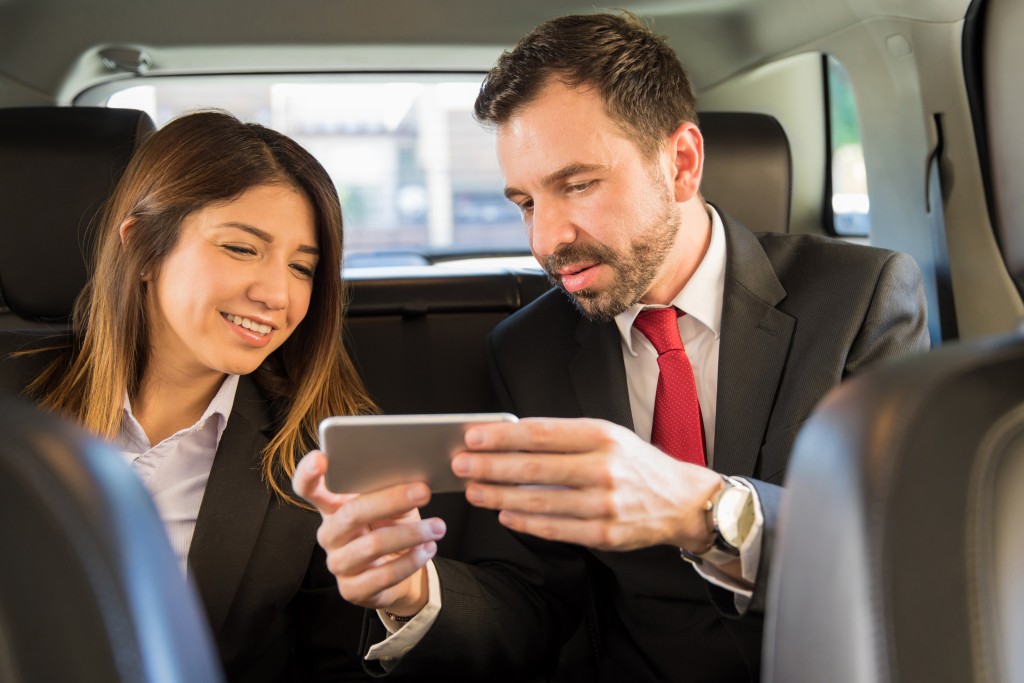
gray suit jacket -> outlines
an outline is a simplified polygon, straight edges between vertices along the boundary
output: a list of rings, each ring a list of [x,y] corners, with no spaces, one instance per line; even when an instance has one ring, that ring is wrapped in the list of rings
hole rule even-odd
[[[869,365],[927,348],[926,307],[918,267],[908,255],[806,235],[754,234],[726,217],[727,262],[720,350],[714,468],[721,472],[750,478],[760,494],[766,519],[761,565],[750,615],[730,618],[731,594],[710,586],[671,548],[659,547],[624,553],[601,552],[514,536],[502,530],[492,514],[480,513],[470,530],[472,565],[438,560],[443,604],[439,618],[423,641],[403,659],[394,673],[445,672],[448,678],[525,680],[526,676],[549,671],[563,641],[585,614],[589,627],[577,652],[562,661],[564,671],[586,672],[603,681],[719,681],[758,680],[760,664],[761,620],[781,484],[794,438],[818,400],[845,377]],[[490,337],[495,383],[505,408],[521,416],[599,417],[632,428],[619,336],[615,325],[583,319],[561,291],[551,291],[500,325]]]

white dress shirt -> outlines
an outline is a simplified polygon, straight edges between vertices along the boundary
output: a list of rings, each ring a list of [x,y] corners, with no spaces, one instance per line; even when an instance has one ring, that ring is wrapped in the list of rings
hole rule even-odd
[[[199,511],[217,449],[231,411],[239,379],[238,375],[228,375],[204,413],[195,424],[172,435],[155,445],[150,444],[148,437],[133,414],[127,394],[124,401],[124,413],[120,431],[115,442],[143,482],[155,503],[168,534],[172,548],[179,560],[183,573],[187,574],[187,559]]]
[[[693,369],[705,433],[707,465],[713,466],[720,338],[725,281],[726,249],[724,226],[716,210],[709,206],[712,223],[711,238],[706,254],[681,292],[672,300],[672,304],[687,314],[678,318],[681,338]],[[655,396],[659,371],[657,353],[650,341],[632,325],[636,317],[647,305],[635,304],[614,319],[620,333],[634,431],[649,443],[652,429]],[[428,605],[410,621],[399,624],[378,610],[380,618],[391,636],[368,649],[366,659],[379,660],[387,667],[386,662],[400,657],[418,643],[435,620],[441,608],[440,586],[433,563],[428,562],[429,579]],[[760,502],[752,487],[748,487],[754,499],[755,521],[740,550],[742,577],[753,584],[759,562],[763,518]],[[694,568],[707,580],[734,592],[737,608],[743,611],[752,593],[733,579],[706,562]]]
[[[726,266],[726,247],[724,226],[716,210],[709,206],[712,224],[710,241],[706,254],[680,293],[670,303],[686,314],[677,319],[683,345],[693,370],[704,429],[707,465],[713,467],[714,457],[719,355]],[[646,441],[650,441],[658,376],[657,352],[652,343],[633,324],[640,312],[650,307],[637,303],[616,317],[615,322],[620,333],[634,431]],[[754,499],[755,521],[740,550],[742,577],[752,584],[756,577],[760,555],[763,515],[756,492],[752,487],[747,487]],[[707,580],[735,593],[737,609],[745,609],[751,595],[750,591],[709,563],[694,567]]]
[[[712,219],[711,239],[707,252],[681,292],[670,303],[687,314],[677,319],[683,345],[693,370],[704,428],[707,464],[712,467],[714,454],[718,363],[725,276],[726,250],[724,228],[715,210],[710,208]],[[651,437],[656,389],[660,371],[654,346],[632,323],[647,306],[638,302],[614,318],[620,334],[634,431],[647,442]]]

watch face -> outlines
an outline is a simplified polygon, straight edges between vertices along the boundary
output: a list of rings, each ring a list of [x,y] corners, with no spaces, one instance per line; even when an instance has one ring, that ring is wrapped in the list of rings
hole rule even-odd
[[[753,524],[754,518],[753,502],[750,491],[742,486],[730,486],[723,491],[715,506],[715,524],[723,541],[734,548],[741,547]]]

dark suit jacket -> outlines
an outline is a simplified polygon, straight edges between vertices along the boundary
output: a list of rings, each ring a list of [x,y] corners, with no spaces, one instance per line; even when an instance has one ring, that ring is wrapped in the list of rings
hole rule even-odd
[[[520,537],[509,543],[492,514],[477,513],[467,537],[474,564],[436,561],[442,588],[442,611],[428,634],[394,669],[394,674],[447,671],[448,678],[524,680],[528,670],[550,667],[556,649],[586,610],[590,628],[583,659],[570,662],[570,669],[592,667],[601,681],[745,681],[759,678],[762,610],[781,483],[796,433],[818,400],[845,377],[873,363],[927,347],[926,309],[919,271],[910,256],[814,236],[752,233],[726,217],[727,261],[720,349],[714,469],[754,479],[766,517],[761,564],[750,615],[730,619],[732,595],[708,584],[669,546],[629,552],[600,552]],[[495,383],[507,409],[521,416],[602,418],[633,428],[619,336],[616,325],[585,320],[561,291],[551,291],[500,325],[490,337]],[[380,637],[370,620],[370,643]]]
[[[320,520],[319,514],[279,501],[260,476],[260,453],[273,434],[271,407],[250,377],[241,377],[232,411],[220,443],[201,506],[189,554],[189,573],[200,593],[229,681],[356,680],[366,678],[357,653],[363,611],[343,601],[326,566],[326,557],[314,539]]]

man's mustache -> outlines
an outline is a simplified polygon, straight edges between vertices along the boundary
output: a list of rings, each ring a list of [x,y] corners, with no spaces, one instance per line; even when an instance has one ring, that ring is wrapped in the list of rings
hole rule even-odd
[[[560,276],[555,273],[560,269],[575,264],[582,263],[616,265],[618,261],[617,255],[609,247],[599,244],[591,244],[579,245],[571,244],[562,246],[553,254],[544,259],[543,267],[549,277],[556,285],[560,280]]]

